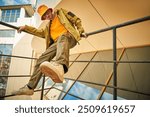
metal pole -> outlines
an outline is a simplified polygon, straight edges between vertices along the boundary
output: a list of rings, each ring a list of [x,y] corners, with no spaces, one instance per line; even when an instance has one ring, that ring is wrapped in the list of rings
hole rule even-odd
[[[130,25],[138,23],[145,21],[146,21],[150,20],[150,16],[147,16],[137,19],[122,23],[122,24],[115,25],[107,28],[102,29],[87,33],[87,37],[88,36],[100,33],[105,32],[111,30],[115,28],[119,28]],[[19,27],[11,25],[7,23],[0,21],[0,25],[3,25],[8,27],[13,28],[17,30],[19,29]],[[23,31],[24,32],[28,33],[32,35],[34,34],[29,33],[31,32]]]
[[[117,55],[116,44],[117,46],[116,41],[116,28],[114,28],[113,31],[113,62],[114,60],[113,67],[113,86],[116,87],[117,87],[117,61],[116,63],[117,57]],[[113,99],[116,100],[117,100],[117,90],[115,87],[113,90]]]
[[[4,56],[11,57],[19,58],[30,59],[35,59],[36,60],[38,58],[26,57],[22,56],[18,56],[10,55],[0,54],[0,56]]]
[[[15,26],[7,23],[5,22],[0,21],[0,25],[3,25],[17,30],[21,27],[19,27]],[[33,34],[30,32],[24,30],[21,32],[25,32],[29,34],[33,35],[35,34]],[[36,36],[37,35],[35,35],[35,36]]]
[[[88,36],[100,33],[105,32],[111,30],[115,28],[119,28],[123,27],[134,24],[139,23],[141,22],[150,20],[150,16],[145,16],[145,17],[133,20],[126,22],[116,25],[102,29],[91,32],[87,33],[87,37]]]
[[[43,80],[42,85],[41,98],[39,99],[43,100],[44,89],[45,79],[45,75],[43,75]]]

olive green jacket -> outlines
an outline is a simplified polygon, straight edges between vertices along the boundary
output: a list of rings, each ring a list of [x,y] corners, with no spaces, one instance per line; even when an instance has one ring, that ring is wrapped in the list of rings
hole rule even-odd
[[[55,11],[60,21],[64,26],[74,37],[78,42],[81,39],[80,36],[84,31],[83,27],[82,27],[80,18],[79,18],[71,12],[61,8],[62,9],[59,9]],[[48,23],[45,28],[46,29],[40,29],[40,30],[30,26],[25,25],[25,29],[24,29],[25,31],[30,33],[36,36],[38,36],[46,39],[46,48],[48,48],[51,43],[50,36],[50,23]]]

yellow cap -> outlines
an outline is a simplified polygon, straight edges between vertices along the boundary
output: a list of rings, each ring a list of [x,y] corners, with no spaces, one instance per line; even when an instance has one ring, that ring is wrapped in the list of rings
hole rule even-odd
[[[44,19],[42,17],[47,10],[51,10],[52,13],[53,9],[52,8],[48,8],[46,5],[42,5],[40,6],[39,6],[37,11],[41,17],[41,21],[42,20]]]

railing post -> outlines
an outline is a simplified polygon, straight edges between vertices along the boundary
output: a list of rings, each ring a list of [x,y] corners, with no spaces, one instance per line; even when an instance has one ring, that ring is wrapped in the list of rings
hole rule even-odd
[[[116,28],[113,28],[113,62],[114,60],[113,67],[113,86],[116,87],[117,87],[117,46],[116,42],[117,44],[116,37]],[[117,90],[115,87],[113,90],[113,100],[117,100]]]
[[[43,100],[44,89],[45,79],[45,75],[43,73],[43,80],[42,85],[41,96],[40,100]]]

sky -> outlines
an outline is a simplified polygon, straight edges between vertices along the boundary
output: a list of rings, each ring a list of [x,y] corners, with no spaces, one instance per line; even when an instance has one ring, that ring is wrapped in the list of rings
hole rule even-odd
[[[30,4],[30,1],[32,0],[0,0],[0,6],[10,5],[14,5],[25,4]]]

